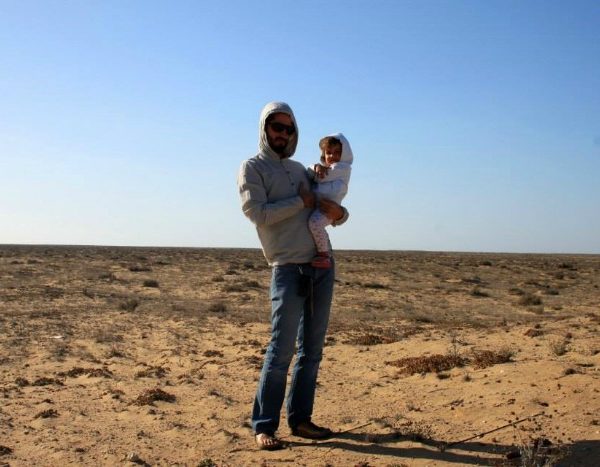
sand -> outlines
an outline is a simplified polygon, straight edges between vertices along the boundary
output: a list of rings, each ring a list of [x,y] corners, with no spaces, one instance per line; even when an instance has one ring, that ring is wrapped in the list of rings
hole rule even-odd
[[[252,466],[257,465],[362,466],[536,465],[532,459],[552,465],[597,465],[600,458],[600,256],[582,255],[527,255],[403,252],[339,252],[335,296],[330,327],[319,378],[314,421],[340,432],[330,440],[314,442],[291,436],[283,413],[279,434],[288,447],[276,452],[257,451],[248,419],[269,331],[269,270],[258,250],[0,246],[0,466],[111,465]],[[448,445],[526,418],[532,418],[459,444]]]

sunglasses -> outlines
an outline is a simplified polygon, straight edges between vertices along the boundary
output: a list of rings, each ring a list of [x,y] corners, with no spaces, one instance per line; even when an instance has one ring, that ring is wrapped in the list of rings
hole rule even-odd
[[[293,124],[289,126],[282,123],[276,122],[271,122],[269,124],[272,130],[278,133],[282,133],[284,131],[286,132],[288,136],[289,136],[293,135],[296,131],[296,130]]]

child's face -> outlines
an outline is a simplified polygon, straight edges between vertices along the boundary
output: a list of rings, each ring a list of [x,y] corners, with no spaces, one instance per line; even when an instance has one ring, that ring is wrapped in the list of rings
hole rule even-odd
[[[326,147],[324,153],[325,158],[325,162],[327,165],[331,165],[340,161],[342,154],[342,148],[341,144],[334,144]]]

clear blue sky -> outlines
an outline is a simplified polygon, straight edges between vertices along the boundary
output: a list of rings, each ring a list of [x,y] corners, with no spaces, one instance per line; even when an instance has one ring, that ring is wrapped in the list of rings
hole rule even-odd
[[[596,1],[175,1],[48,1],[0,0],[0,243],[18,243],[244,247],[259,247],[256,231],[240,211],[235,179],[241,161],[257,153],[259,111],[268,100],[284,100],[292,106],[299,122],[300,142],[295,159],[307,165],[318,160],[317,141],[326,134],[342,130],[353,145],[355,160],[349,196],[343,201],[352,214],[348,224],[331,232],[334,248],[600,253],[600,2]]]

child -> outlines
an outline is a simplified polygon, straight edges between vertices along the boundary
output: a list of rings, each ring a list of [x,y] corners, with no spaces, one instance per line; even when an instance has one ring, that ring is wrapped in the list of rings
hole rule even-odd
[[[340,204],[347,192],[351,171],[351,166],[353,159],[353,154],[348,141],[341,132],[322,138],[319,143],[321,151],[321,164],[316,164],[308,169],[309,174],[315,182],[314,191],[318,199],[326,198]],[[317,255],[313,259],[311,263],[313,267],[326,269],[331,267],[331,262],[329,248],[329,237],[324,227],[331,225],[331,220],[316,208],[309,218],[309,227],[317,248]]]

